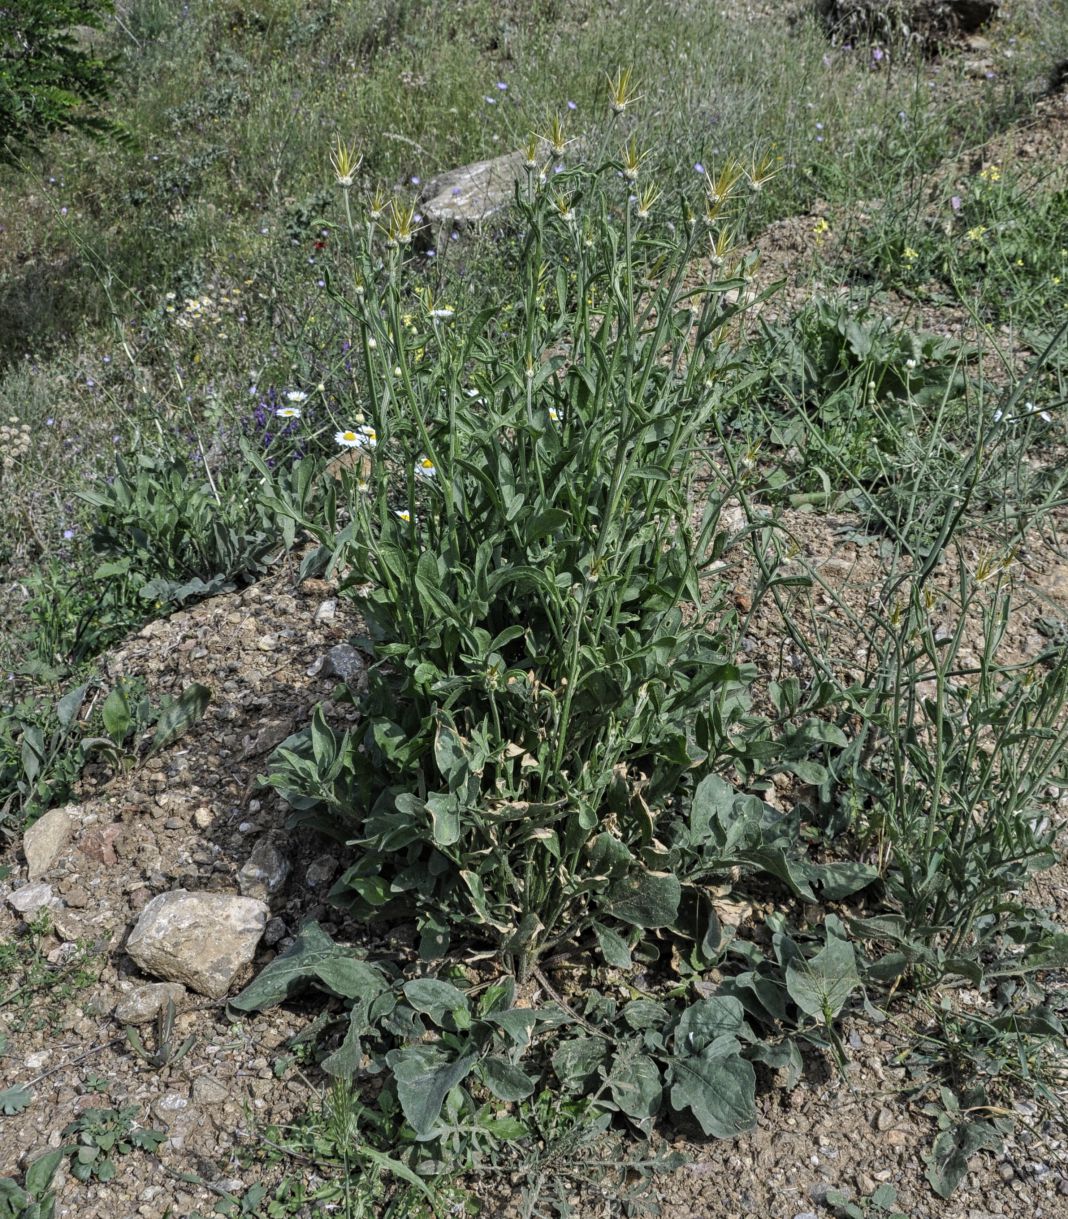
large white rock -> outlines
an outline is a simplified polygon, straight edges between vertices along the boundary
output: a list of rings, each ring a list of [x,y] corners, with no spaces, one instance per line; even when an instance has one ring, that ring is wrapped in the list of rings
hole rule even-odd
[[[46,813],[26,830],[23,837],[23,850],[27,863],[28,879],[35,882],[45,876],[52,864],[70,840],[75,826],[75,821],[67,808],[55,808]]]
[[[488,219],[509,204],[514,198],[515,182],[525,180],[524,152],[512,152],[490,160],[472,163],[436,176],[424,189],[422,211],[431,225],[473,225]]]
[[[254,898],[220,893],[177,890],[157,896],[146,905],[127,941],[126,952],[145,972],[169,981],[179,982],[208,997],[218,999],[227,994],[237,973],[251,961],[266,924],[269,910],[264,902]]]

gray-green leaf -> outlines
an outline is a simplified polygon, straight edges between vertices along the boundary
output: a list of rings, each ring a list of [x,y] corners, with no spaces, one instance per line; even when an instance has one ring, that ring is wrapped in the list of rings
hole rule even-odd
[[[733,1037],[725,1036],[708,1046],[700,1056],[674,1057],[671,1068],[672,1075],[671,1102],[677,1109],[689,1108],[705,1133],[718,1138],[731,1138],[750,1129],[756,1124],[755,1103],[755,1073],[751,1064],[740,1056],[737,1042]]]
[[[786,983],[789,996],[806,1015],[828,1022],[837,1017],[852,991],[860,984],[853,947],[849,942],[836,936],[829,935],[824,948],[811,959],[795,958],[788,963],[786,970]]]
[[[634,872],[612,887],[606,909],[607,913],[623,922],[645,928],[657,928],[671,925],[676,919],[682,891],[678,878],[672,873],[643,869]]]
[[[437,1024],[441,1024],[445,1016],[460,1011],[466,1013],[470,1010],[466,994],[451,984],[434,978],[421,978],[406,982],[403,987],[405,997],[410,1005],[418,1011],[429,1016]]]
[[[489,1090],[500,1100],[510,1102],[522,1100],[533,1092],[535,1081],[519,1067],[502,1058],[488,1057],[479,1064],[478,1073]]]
[[[154,754],[180,737],[198,720],[202,717],[211,699],[211,692],[206,686],[194,682],[187,687],[175,702],[161,711],[150,745],[149,754]]]
[[[398,1099],[405,1116],[421,1141],[431,1137],[443,1103],[450,1090],[465,1079],[477,1062],[477,1055],[470,1054],[451,1062],[443,1051],[433,1046],[417,1045],[391,1051],[385,1058],[395,1075]]]

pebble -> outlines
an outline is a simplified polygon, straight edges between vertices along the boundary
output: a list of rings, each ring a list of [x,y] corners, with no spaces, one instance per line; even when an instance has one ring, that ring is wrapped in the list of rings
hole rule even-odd
[[[277,646],[277,637],[272,635],[266,635],[261,637],[257,641],[257,646],[259,650],[267,652],[275,650]]]
[[[316,889],[324,887],[332,880],[338,869],[338,862],[332,855],[324,854],[310,863],[307,869],[305,877],[305,884],[310,889]]]
[[[322,676],[336,678],[344,682],[351,684],[364,673],[366,666],[364,659],[360,652],[350,644],[338,644],[327,652],[322,669]]]
[[[227,1088],[217,1080],[205,1075],[195,1078],[192,1085],[192,1098],[195,1103],[205,1105],[212,1105],[224,1103],[229,1094]]]
[[[278,917],[272,917],[266,924],[263,937],[264,944],[269,947],[276,945],[286,934],[286,926],[284,921]]]
[[[147,984],[136,986],[126,993],[116,1006],[114,1012],[115,1020],[122,1024],[144,1024],[153,1021],[170,1001],[177,1005],[182,1003],[186,994],[185,987],[179,983],[171,982]]]
[[[161,1120],[165,1120],[169,1117],[188,1108],[190,1102],[188,1098],[178,1093],[167,1093],[156,1101],[152,1108],[153,1113]]]
[[[332,598],[321,603],[314,615],[314,623],[319,624],[332,622],[336,618],[337,598]]]

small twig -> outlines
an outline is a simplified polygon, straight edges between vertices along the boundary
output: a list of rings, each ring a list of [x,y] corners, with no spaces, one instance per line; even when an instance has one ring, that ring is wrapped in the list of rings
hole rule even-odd
[[[27,1087],[32,1087],[50,1075],[79,1063],[103,1050],[122,1043],[125,1038],[117,1037],[92,1048],[76,1058],[62,1062],[42,1073],[22,1086]]]
[[[608,1041],[613,1041],[611,1037],[591,1024],[571,1007],[558,993],[549,982],[540,968],[536,966],[532,971],[534,976],[554,1001],[579,1024],[589,1032],[594,1035]]]

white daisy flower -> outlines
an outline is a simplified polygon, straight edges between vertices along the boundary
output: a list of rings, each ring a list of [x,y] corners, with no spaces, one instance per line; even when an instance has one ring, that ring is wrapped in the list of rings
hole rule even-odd
[[[338,431],[335,435],[335,442],[342,447],[374,449],[377,444],[377,434],[374,428],[365,425],[359,427],[355,430]]]
[[[449,306],[443,306],[430,310],[430,316],[435,319],[448,320],[454,316],[455,310]]]
[[[300,404],[306,401],[308,396],[306,392],[298,390],[286,391],[285,396],[288,402]]]
[[[394,510],[394,515],[399,519],[406,523],[412,523],[412,517],[408,509],[400,509],[398,510]]]
[[[275,415],[280,418],[287,419],[299,419],[302,413],[300,409],[295,407],[282,407],[275,410]]]
[[[433,462],[429,457],[424,456],[417,461],[414,472],[416,477],[427,479],[436,477],[436,467]]]

